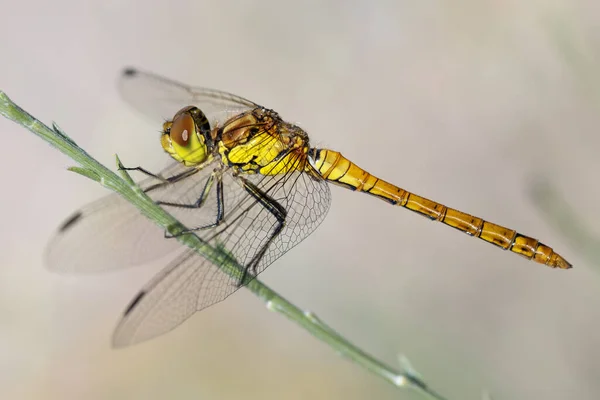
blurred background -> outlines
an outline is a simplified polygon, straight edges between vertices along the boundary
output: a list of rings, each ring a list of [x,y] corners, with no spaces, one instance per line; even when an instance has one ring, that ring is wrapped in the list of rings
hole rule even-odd
[[[86,150],[111,167],[117,152],[125,164],[157,170],[170,161],[158,143],[158,126],[133,111],[119,98],[115,81],[122,67],[132,65],[185,82],[234,92],[270,107],[308,131],[314,145],[335,148],[374,174],[424,196],[541,239],[574,264],[573,271],[554,271],[367,196],[334,187],[331,212],[318,230],[262,274],[263,281],[300,307],[312,310],[364,350],[396,367],[398,354],[406,355],[431,386],[450,399],[479,399],[484,388],[496,399],[596,399],[600,397],[600,294],[598,241],[599,190],[600,16],[595,0],[519,1],[318,1],[294,2],[172,1],[159,6],[145,1],[57,1],[4,2],[0,46],[0,89],[42,121],[55,121]],[[5,399],[365,399],[418,399],[418,394],[400,391],[335,354],[332,350],[278,314],[268,312],[262,303],[244,290],[194,317],[170,334],[130,348],[112,351],[109,338],[126,304],[165,262],[113,273],[79,277],[51,274],[42,265],[45,245],[59,223],[76,208],[107,193],[102,187],[64,169],[74,163],[17,125],[0,118],[1,212],[0,296],[0,398]]]

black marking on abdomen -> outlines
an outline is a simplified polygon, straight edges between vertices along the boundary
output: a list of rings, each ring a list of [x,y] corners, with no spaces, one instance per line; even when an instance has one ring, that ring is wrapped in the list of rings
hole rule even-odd
[[[312,158],[314,163],[314,164],[318,164],[321,161],[322,155],[323,150],[321,149],[313,148],[309,148],[308,153],[307,151],[307,156]]]
[[[375,194],[371,192],[365,192],[375,197],[385,201],[393,205],[398,205],[399,203],[399,201],[383,196],[384,195]]]
[[[377,178],[375,177],[376,180],[375,181],[371,187],[369,189],[365,190],[363,189],[364,192],[369,194],[373,194],[370,192],[374,189],[373,188],[377,187],[377,183],[379,182],[379,178]]]
[[[351,190],[354,191],[356,191],[356,187],[348,183],[342,182],[338,180],[331,180],[327,179],[327,180],[340,186]]]
[[[146,294],[145,290],[138,293],[138,294],[132,301],[124,313],[124,316],[127,316],[135,307]]]
[[[64,232],[70,227],[74,224],[82,217],[82,213],[79,211],[75,213],[68,219],[59,227],[59,232]]]

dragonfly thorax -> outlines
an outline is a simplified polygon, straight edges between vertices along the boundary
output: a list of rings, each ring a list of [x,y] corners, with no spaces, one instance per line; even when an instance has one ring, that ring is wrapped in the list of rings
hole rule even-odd
[[[175,160],[182,162],[187,166],[194,166],[206,162],[212,155],[214,147],[214,143],[212,138],[210,125],[205,115],[201,110],[194,106],[190,106],[182,109],[176,113],[172,120],[166,121],[163,125],[163,133],[161,137],[161,144],[164,150],[172,156]]]
[[[272,111],[257,107],[228,120],[219,131],[217,138],[218,151],[224,164],[234,167],[239,171],[247,173],[258,173],[264,175],[276,175],[304,169],[306,162],[306,154],[309,148],[307,135],[301,128],[283,121],[278,114]]]

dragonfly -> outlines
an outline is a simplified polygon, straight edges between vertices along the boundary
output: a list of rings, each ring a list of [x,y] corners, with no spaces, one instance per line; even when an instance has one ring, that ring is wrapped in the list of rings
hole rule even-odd
[[[276,260],[312,233],[325,218],[331,203],[330,184],[371,195],[393,205],[405,208],[550,268],[568,269],[572,266],[550,247],[533,238],[409,192],[369,173],[336,151],[312,146],[308,135],[302,128],[285,120],[275,111],[239,96],[218,90],[190,86],[149,72],[128,68],[120,76],[119,89],[122,97],[136,109],[155,119],[164,118],[160,138],[161,147],[173,159],[170,165],[156,174],[141,167],[127,168],[145,175],[138,185],[156,203],[182,223],[185,229],[175,235],[158,228],[118,194],[111,194],[80,209],[66,219],[49,243],[46,260],[50,270],[75,273],[112,270],[140,264],[169,255],[170,262],[141,289],[126,308],[113,334],[113,346],[122,347],[150,339],[172,330],[197,312],[225,299],[257,276]],[[180,235],[194,235],[203,242],[219,249],[237,262],[244,269],[241,277],[225,273],[219,264],[172,239]]]

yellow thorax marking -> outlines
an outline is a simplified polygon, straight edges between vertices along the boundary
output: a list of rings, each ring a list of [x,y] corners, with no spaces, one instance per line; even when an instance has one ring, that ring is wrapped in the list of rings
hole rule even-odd
[[[241,170],[250,173],[259,173],[265,175],[276,175],[304,169],[307,147],[305,138],[298,133],[298,128],[275,119],[267,114],[262,114],[260,110],[253,111],[238,117],[225,124],[221,135],[221,139],[218,143],[218,150],[221,155],[223,163],[230,165],[234,165]]]

